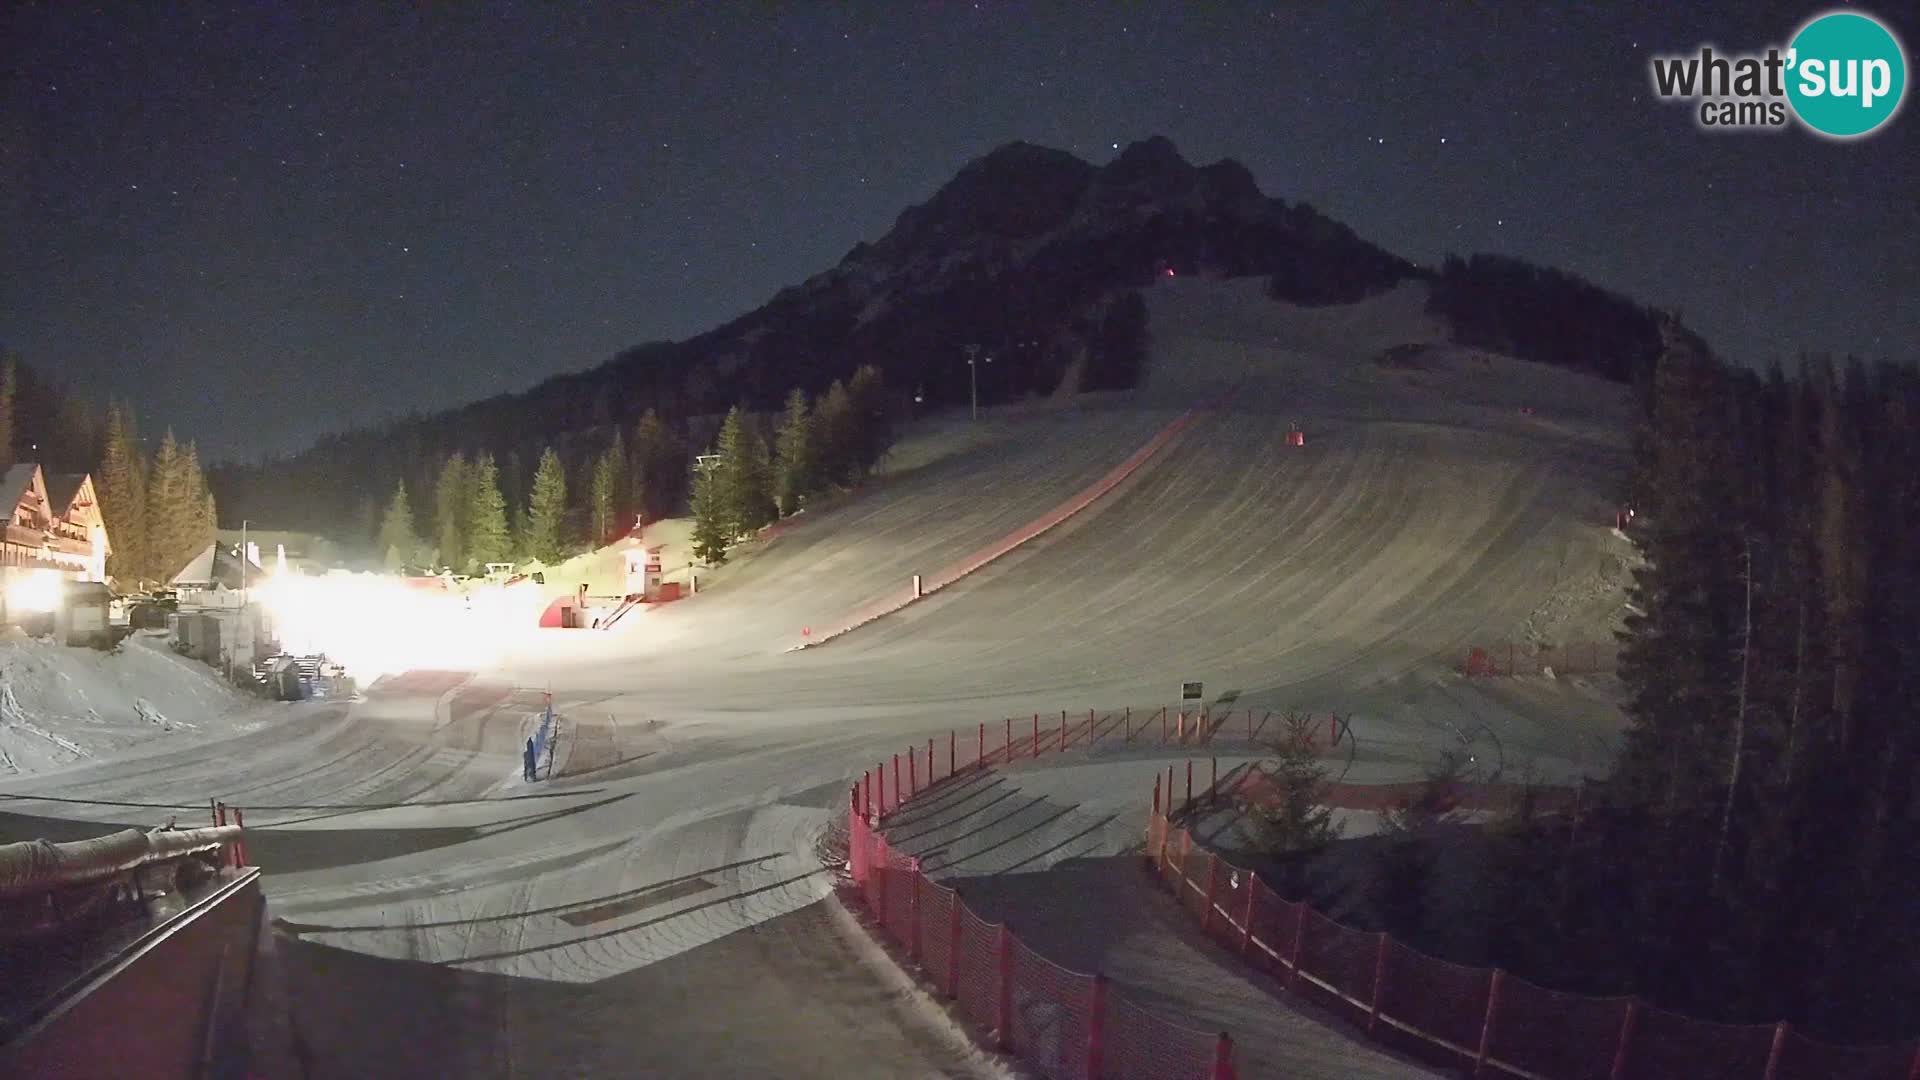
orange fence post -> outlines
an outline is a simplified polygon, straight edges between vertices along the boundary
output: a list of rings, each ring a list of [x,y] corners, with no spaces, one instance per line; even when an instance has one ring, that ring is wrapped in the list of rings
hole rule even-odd
[[[996,1012],[997,1046],[1003,1052],[1011,1049],[1012,978],[1011,930],[1010,924],[1002,923],[997,942],[998,999]]]
[[[1499,1000],[1504,978],[1503,970],[1496,968],[1491,972],[1487,1007],[1473,1074],[1476,1080],[1484,1076],[1497,1020]]]
[[[1388,972],[1390,936],[1382,931],[1378,936],[1376,960],[1367,1028],[1369,1035],[1374,1035],[1377,1030],[1383,996]]]
[[[1131,713],[1130,706],[1125,706],[1123,716],[1123,742],[1130,743],[1131,739]]]
[[[1254,709],[1248,708],[1246,715],[1247,739],[1250,748],[1253,744],[1255,735],[1254,718]]]
[[[1040,739],[1039,718],[1037,713],[1034,713],[1032,719],[1032,736],[1031,757],[1037,759],[1040,752]]]
[[[1012,721],[1011,717],[1006,717],[1005,722],[1006,729],[1003,750],[1003,758],[1006,763],[1011,764],[1013,757],[1013,753],[1011,737],[1011,725]]]
[[[1167,707],[1163,705],[1160,711],[1161,737],[1161,743],[1164,745],[1167,741],[1168,734],[1167,727]]]
[[[234,846],[234,864],[236,869],[248,866],[244,832],[241,837],[236,840]],[[244,831],[244,819],[243,811],[236,807],[234,811],[235,825]]]
[[[1210,806],[1216,804],[1218,797],[1217,787],[1219,778],[1217,757],[1211,757],[1210,762],[1210,781],[1207,793],[1207,801]]]
[[[1189,758],[1186,763],[1186,794],[1184,808],[1190,812],[1193,805],[1193,761]]]
[[[874,859],[870,853],[869,875],[876,881],[873,911],[882,931],[886,931],[887,892],[888,870],[885,846],[881,846],[878,859]]]
[[[1152,800],[1152,809],[1153,815],[1157,817],[1160,812],[1161,788],[1159,775],[1156,770]]]
[[[217,827],[220,823],[217,800],[210,798],[209,803],[210,818],[212,825]]]
[[[1627,1080],[1631,1041],[1637,1024],[1639,1008],[1638,999],[1630,999],[1627,1005],[1621,1028],[1611,1072],[1611,1080]]]
[[[949,780],[957,774],[957,733],[950,728],[949,763]]]
[[[1064,752],[1067,746],[1068,738],[1068,711],[1063,709],[1061,713],[1061,722],[1059,748],[1059,752]]]
[[[1171,819],[1173,815],[1172,799],[1174,790],[1174,766],[1169,764],[1167,770],[1167,781],[1165,791],[1165,805],[1167,816]]]
[[[1780,1063],[1791,1025],[1788,1021],[1782,1020],[1776,1024],[1765,1069],[1763,1074],[1764,1080],[1776,1080]]]
[[[1094,974],[1089,1013],[1085,1075],[1092,1080],[1098,1080],[1103,1071],[1106,1001],[1108,981],[1104,974]]]
[[[918,790],[916,762],[917,754],[917,747],[910,746],[908,752],[908,795],[910,799]]]
[[[931,736],[928,741],[928,749],[926,757],[926,775],[929,788],[934,785],[936,775],[934,763],[934,740]]]
[[[1232,1040],[1226,1031],[1219,1032],[1212,1069],[1210,1073],[1210,1080],[1234,1080],[1235,1075],[1233,1067]]]
[[[984,741],[984,721],[980,721],[978,726],[977,739],[977,751],[976,768],[985,769],[987,762]]]
[[[893,755],[894,787],[894,808],[897,809],[903,800],[903,789],[901,785],[900,758],[897,753]]]
[[[947,981],[944,988],[946,996],[949,1000],[957,998],[959,972],[962,966],[962,902],[958,889],[954,887],[952,900],[949,910],[950,914],[948,932],[950,937],[949,966]]]
[[[1089,709],[1089,718],[1088,741],[1090,747],[1096,742],[1096,730],[1095,709]]]
[[[920,962],[922,955],[921,896],[924,877],[918,870],[919,859],[913,856],[909,865],[911,876],[909,880],[911,889],[909,900],[910,917],[908,951],[909,959],[916,964]]]

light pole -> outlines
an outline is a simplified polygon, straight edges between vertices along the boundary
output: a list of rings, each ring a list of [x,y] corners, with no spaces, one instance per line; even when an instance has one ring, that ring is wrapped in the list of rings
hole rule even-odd
[[[978,414],[977,374],[979,361],[978,356],[982,347],[977,344],[969,344],[964,346],[968,359],[970,382],[971,419],[977,422]],[[991,362],[990,355],[984,362]]]

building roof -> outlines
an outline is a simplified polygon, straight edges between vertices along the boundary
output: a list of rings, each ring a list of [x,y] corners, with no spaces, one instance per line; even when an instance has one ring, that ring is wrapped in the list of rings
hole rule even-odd
[[[210,544],[197,555],[179,572],[168,583],[177,587],[223,585],[229,588],[239,588],[243,580],[242,564],[238,556],[228,550],[224,544],[216,542]]]
[[[32,462],[12,465],[0,478],[0,514],[10,515],[31,485],[35,473],[40,467]]]
[[[44,476],[51,511],[58,516],[69,512],[73,501],[88,478],[87,473],[49,473]]]

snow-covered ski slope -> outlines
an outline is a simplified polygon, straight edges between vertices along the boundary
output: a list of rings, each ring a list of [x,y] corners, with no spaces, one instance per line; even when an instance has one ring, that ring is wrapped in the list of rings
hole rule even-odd
[[[1150,290],[1153,342],[1148,386],[923,422],[860,496],[810,513],[702,579],[699,597],[631,614],[613,631],[530,631],[506,659],[459,679],[388,684],[353,705],[301,706],[273,727],[127,760],[93,759],[52,775],[0,782],[7,835],[72,828],[62,821],[149,822],[216,797],[244,806],[275,911],[301,939],[295,963],[333,948],[364,954],[363,964],[310,962],[300,992],[314,1002],[417,986],[417,1052],[440,1047],[466,1071],[624,1075],[689,1031],[714,1032],[716,997],[751,989],[759,1012],[738,1022],[781,1037],[701,1041],[713,1059],[664,1058],[661,1075],[809,1075],[863,1060],[874,1076],[966,1074],[892,999],[852,968],[796,980],[782,956],[839,956],[818,939],[832,928],[802,916],[831,889],[814,851],[860,768],[938,732],[1046,709],[1159,705],[1191,678],[1240,704],[1350,711],[1377,773],[1419,775],[1453,731],[1485,725],[1513,764],[1525,757],[1548,775],[1599,769],[1619,717],[1603,691],[1578,680],[1471,683],[1451,673],[1469,643],[1515,637],[1545,608],[1571,633],[1566,596],[1619,554],[1608,497],[1626,467],[1624,391],[1566,372],[1441,347],[1406,369],[1372,362],[1388,346],[1439,339],[1415,285],[1356,305],[1307,311],[1267,300],[1256,281],[1181,281]],[[1084,488],[1198,402],[1219,402],[1105,499],[966,580],[826,646],[794,653],[804,628],[824,625],[1025,525]],[[530,787],[518,778],[528,708],[479,687],[550,687],[567,732],[591,728],[610,767]],[[396,1018],[365,1030],[339,1005],[311,1006],[342,1074],[379,1074]],[[1116,809],[1140,811],[1133,770],[1112,786]],[[1616,598],[1598,597],[1584,628],[1599,637]],[[862,1059],[844,1045],[853,1028],[865,1030]]]

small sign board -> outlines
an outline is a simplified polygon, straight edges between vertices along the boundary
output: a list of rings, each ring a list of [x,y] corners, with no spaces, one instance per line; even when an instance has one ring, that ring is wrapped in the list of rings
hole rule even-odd
[[[1202,682],[1197,681],[1182,682],[1181,695],[1181,701],[1197,701],[1203,698]]]

